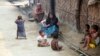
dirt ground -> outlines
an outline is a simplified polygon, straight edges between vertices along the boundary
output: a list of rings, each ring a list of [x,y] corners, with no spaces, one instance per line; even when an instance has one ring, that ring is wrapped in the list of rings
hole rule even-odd
[[[60,43],[64,46],[62,51],[58,52],[51,50],[50,46],[48,47],[37,47],[37,41],[36,39],[38,35],[38,31],[40,27],[39,27],[37,23],[33,22],[31,22],[27,21],[28,18],[24,15],[21,14],[16,7],[12,6],[10,3],[5,0],[0,0],[0,19],[1,17],[0,22],[0,56],[78,56],[78,55],[77,53],[70,49],[66,46],[64,45],[66,44]],[[22,18],[26,20],[25,22],[25,26],[27,37],[26,41],[25,39],[19,40],[14,39],[16,38],[16,31],[17,27],[16,26],[15,21],[18,15],[22,15],[24,17]],[[48,38],[49,43],[52,39],[53,38]]]

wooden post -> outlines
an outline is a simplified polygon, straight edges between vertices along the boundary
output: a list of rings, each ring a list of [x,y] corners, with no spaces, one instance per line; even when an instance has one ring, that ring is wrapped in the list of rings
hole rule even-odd
[[[80,14],[82,2],[84,0],[77,0],[76,11],[75,17],[76,19],[76,28],[78,31],[79,33],[81,29],[80,26]]]
[[[55,14],[55,0],[50,0],[50,9],[51,7],[50,11],[54,16]]]

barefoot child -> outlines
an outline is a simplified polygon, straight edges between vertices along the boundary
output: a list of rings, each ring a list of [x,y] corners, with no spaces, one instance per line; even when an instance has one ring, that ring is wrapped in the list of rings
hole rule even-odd
[[[87,24],[85,26],[85,33],[84,31],[85,34],[84,39],[83,37],[80,43],[81,44],[83,44],[85,40],[85,37],[89,34],[90,26],[91,25]]]
[[[52,50],[58,51],[62,50],[62,46],[59,46],[58,41],[58,35],[53,35],[53,40],[51,42],[51,46]]]
[[[41,35],[37,38],[38,42],[38,46],[41,47],[49,46],[49,43],[47,41],[47,37],[43,31],[39,31],[39,35]]]
[[[84,46],[83,46],[85,50],[89,50],[87,49],[92,46],[89,45],[92,44],[94,46],[98,45],[96,44],[96,40],[99,38],[98,35],[98,29],[99,29],[97,25],[92,25],[90,31],[90,33],[85,37]]]
[[[18,16],[16,21],[15,22],[17,25],[17,35],[16,39],[19,39],[19,37],[24,37],[26,40],[26,34],[24,25],[25,21],[22,17],[23,16]]]

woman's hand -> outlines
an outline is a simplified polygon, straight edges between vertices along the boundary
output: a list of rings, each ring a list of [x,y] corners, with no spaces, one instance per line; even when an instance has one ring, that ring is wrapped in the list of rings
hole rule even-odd
[[[51,25],[49,24],[47,25],[45,26],[47,27]]]

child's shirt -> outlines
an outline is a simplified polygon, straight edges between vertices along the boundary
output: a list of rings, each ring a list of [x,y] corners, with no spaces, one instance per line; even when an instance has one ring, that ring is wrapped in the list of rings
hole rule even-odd
[[[39,36],[38,35],[37,40],[41,40],[39,41],[46,40],[47,39],[47,35],[43,36],[45,37]]]

